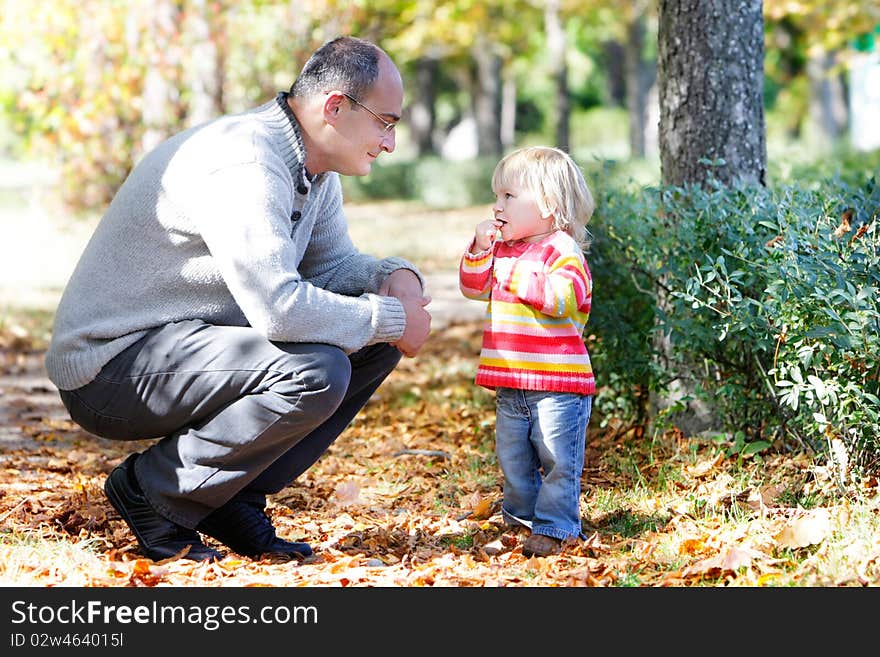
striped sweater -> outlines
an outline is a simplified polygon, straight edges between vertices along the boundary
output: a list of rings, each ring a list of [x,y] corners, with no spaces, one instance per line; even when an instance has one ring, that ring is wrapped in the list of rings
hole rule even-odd
[[[488,302],[476,383],[490,389],[505,387],[521,389],[595,394],[595,382],[589,356],[582,335],[591,310],[592,294],[592,278],[582,251],[571,237],[561,230],[536,243],[496,241],[491,250],[473,254],[466,250],[460,262],[459,277],[460,290],[465,297]]]

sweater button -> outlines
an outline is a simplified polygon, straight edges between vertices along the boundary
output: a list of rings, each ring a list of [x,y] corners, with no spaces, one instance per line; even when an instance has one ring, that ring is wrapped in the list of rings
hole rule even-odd
[[[291,214],[291,219],[292,221],[296,221],[300,219],[301,217],[301,212],[297,210]]]

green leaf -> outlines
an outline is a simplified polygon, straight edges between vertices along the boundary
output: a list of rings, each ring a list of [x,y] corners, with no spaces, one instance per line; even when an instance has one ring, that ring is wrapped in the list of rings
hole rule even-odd
[[[825,384],[821,379],[814,375],[811,374],[807,376],[808,381],[812,384],[815,390],[817,395],[821,398],[827,397],[827,393]]]
[[[808,330],[804,335],[805,337],[810,338],[821,338],[825,337],[834,336],[837,332],[834,328],[830,327],[819,327]]]
[[[765,441],[754,441],[756,442],[751,442],[742,449],[741,455],[746,456],[758,453],[770,447],[772,443]]]

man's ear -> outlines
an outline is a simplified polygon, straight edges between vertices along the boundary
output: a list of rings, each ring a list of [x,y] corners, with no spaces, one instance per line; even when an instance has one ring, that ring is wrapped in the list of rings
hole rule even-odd
[[[337,91],[332,91],[327,96],[323,105],[323,116],[325,121],[331,125],[335,125],[338,118],[340,109],[342,102],[346,99],[345,95]]]

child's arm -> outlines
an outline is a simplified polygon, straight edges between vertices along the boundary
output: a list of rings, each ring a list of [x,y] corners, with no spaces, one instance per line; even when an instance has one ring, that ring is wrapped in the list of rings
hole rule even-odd
[[[494,256],[493,247],[498,225],[494,220],[487,220],[479,223],[476,227],[474,238],[464,253],[460,262],[459,275],[460,290],[466,298],[489,301],[492,283],[492,269]]]
[[[571,317],[578,313],[589,313],[592,293],[592,280],[585,262],[575,254],[568,254],[559,257],[549,264],[544,262],[522,258],[512,261],[508,270],[504,275],[498,275],[501,289],[511,294],[523,303],[547,315],[558,317]],[[496,276],[500,273],[500,267],[496,267]]]

